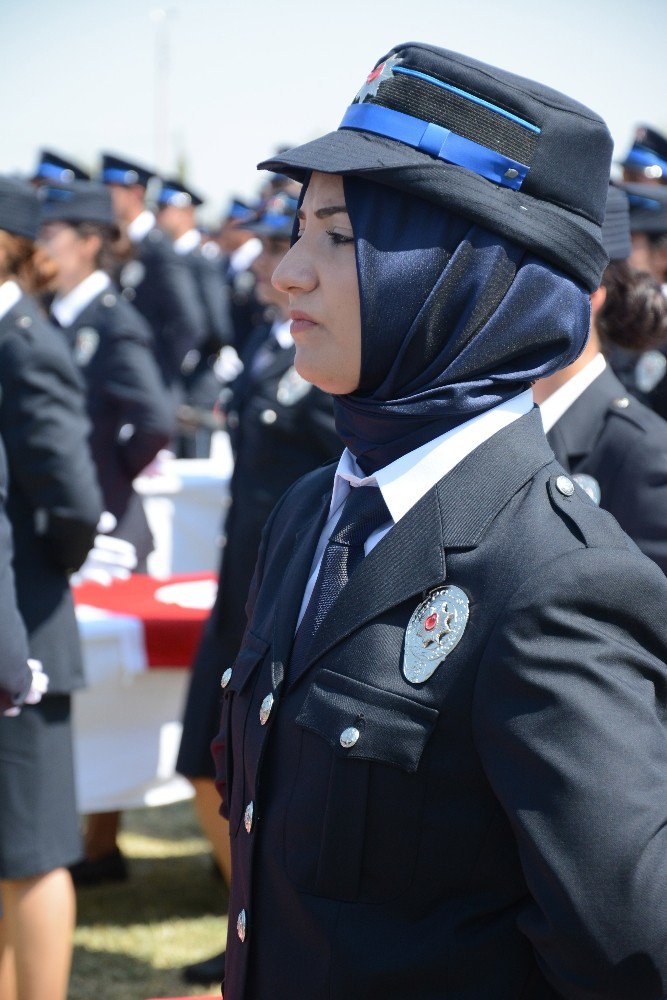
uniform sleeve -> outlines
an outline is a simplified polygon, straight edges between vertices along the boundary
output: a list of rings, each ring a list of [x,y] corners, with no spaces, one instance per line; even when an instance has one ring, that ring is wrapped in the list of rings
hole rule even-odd
[[[514,830],[529,896],[517,918],[520,928],[532,944],[543,973],[559,995],[570,1000],[661,1000],[667,995],[667,625],[667,584],[658,569],[633,548],[628,550],[584,549],[563,557],[536,573],[511,597],[488,642],[479,669],[473,712],[475,739],[488,779]]]
[[[2,418],[3,436],[14,481],[32,508],[37,533],[43,536],[52,557],[63,570],[75,570],[82,564],[93,542],[102,506],[101,496],[88,445],[89,422],[85,414],[82,387],[66,348],[52,331],[52,341],[41,342],[17,334],[5,347],[0,358],[4,369],[3,380]],[[50,331],[46,330],[38,336],[49,338]]]
[[[232,344],[234,338],[230,308],[230,293],[217,260],[207,260],[202,254],[198,262],[200,291],[207,320],[209,337],[216,342],[218,349],[226,345]]]
[[[104,378],[104,392],[113,402],[119,425],[132,428],[131,436],[120,438],[117,446],[121,460],[131,477],[136,477],[168,443],[175,428],[170,405],[153,355],[148,345],[131,336],[121,336],[114,339],[113,349],[108,352]]]
[[[164,347],[169,353],[173,372],[180,371],[182,363],[189,350],[198,348],[204,341],[206,336],[206,319],[194,278],[184,259],[178,256],[171,247],[163,243],[153,257],[155,267],[159,272],[159,283],[162,311],[165,320],[163,331],[167,341]]]
[[[4,455],[0,444],[0,603],[2,617],[2,642],[0,646],[0,712],[21,703],[30,689],[32,677],[27,661],[29,655],[27,637],[23,621],[17,607],[12,566],[12,548],[11,527],[5,512],[6,492],[4,482]]]

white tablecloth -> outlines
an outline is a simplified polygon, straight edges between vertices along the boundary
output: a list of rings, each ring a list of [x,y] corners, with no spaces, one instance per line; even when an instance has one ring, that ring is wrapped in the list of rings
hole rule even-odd
[[[189,677],[189,669],[147,669],[141,624],[137,619],[86,607],[76,609],[84,657],[87,687],[75,693],[73,704],[75,761],[79,807],[82,813],[128,809],[177,802],[192,795],[191,784],[173,772],[181,736],[181,720]],[[226,434],[219,437],[215,458],[204,460],[169,460],[158,464],[158,473],[139,477],[135,484],[142,497],[157,547],[147,561],[150,575],[163,579],[176,573],[217,572],[220,555],[219,544],[232,469],[232,458]]]
[[[142,497],[147,516],[156,544],[155,551],[148,557],[148,571],[153,577],[166,578],[172,574],[203,571],[217,572],[220,556],[220,541],[233,463],[227,435],[221,433],[214,459],[174,459],[158,464],[159,474],[140,476],[135,482],[135,487]]]

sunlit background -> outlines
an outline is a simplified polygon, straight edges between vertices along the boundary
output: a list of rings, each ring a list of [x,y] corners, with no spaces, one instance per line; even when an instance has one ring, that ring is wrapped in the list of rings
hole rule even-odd
[[[666,0],[469,0],[331,0],[288,0],[282,4],[265,0],[182,0],[160,7],[156,0],[115,0],[110,4],[86,0],[2,0],[0,11],[3,140],[0,146],[0,172],[32,172],[39,146],[49,146],[95,171],[100,150],[115,151],[170,173],[178,172],[208,199],[208,218],[218,215],[230,194],[252,195],[259,183],[254,165],[279,145],[294,144],[336,127],[342,114],[377,59],[399,41],[418,40],[453,49],[552,85],[592,107],[608,121],[619,156],[627,149],[636,122],[645,121],[667,132],[667,103],[664,79],[667,8]]]

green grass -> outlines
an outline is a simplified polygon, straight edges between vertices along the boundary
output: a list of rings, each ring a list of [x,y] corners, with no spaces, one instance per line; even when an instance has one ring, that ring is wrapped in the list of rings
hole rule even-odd
[[[78,892],[78,914],[69,1000],[146,1000],[153,997],[219,995],[219,983],[208,988],[187,986],[181,979],[181,967],[223,950],[226,936],[228,897],[222,881],[213,876],[211,857],[206,840],[202,837],[190,803],[124,813],[121,846],[130,864],[130,878],[128,882],[83,889]]]

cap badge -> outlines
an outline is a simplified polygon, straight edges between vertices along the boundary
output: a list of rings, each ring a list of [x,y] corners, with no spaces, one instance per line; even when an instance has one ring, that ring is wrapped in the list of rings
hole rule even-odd
[[[463,635],[469,616],[469,603],[467,595],[457,586],[447,586],[431,593],[415,610],[411,617],[406,630],[403,666],[403,674],[410,683],[421,684],[430,678],[440,664],[458,644]]]
[[[389,79],[393,76],[393,68],[403,61],[401,57],[394,55],[385,61],[372,70],[364,84],[355,97],[355,102],[363,103],[366,98],[377,95],[380,85]]]
[[[277,399],[279,403],[285,406],[293,406],[308,394],[313,387],[312,384],[303,379],[296,370],[293,365],[280,379],[277,389]]]
[[[74,349],[74,361],[81,367],[87,366],[98,349],[99,343],[99,335],[97,331],[90,327],[83,327],[78,331]]]

